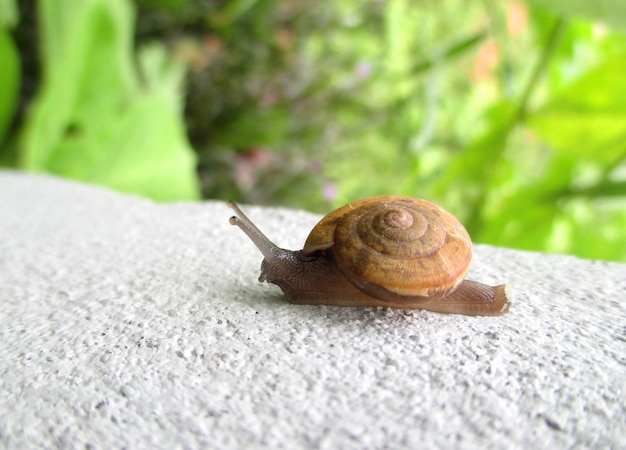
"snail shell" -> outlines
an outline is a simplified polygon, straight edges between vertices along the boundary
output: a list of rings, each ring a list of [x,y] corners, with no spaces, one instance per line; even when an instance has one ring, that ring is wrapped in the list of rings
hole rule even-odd
[[[472,256],[471,240],[466,230],[456,218],[440,207],[428,201],[400,196],[380,196],[352,202],[328,214],[311,231],[301,251],[282,250],[269,241],[235,205],[231,204],[241,217],[231,217],[231,223],[239,226],[249,235],[265,256],[260,280],[278,284],[292,303],[325,304],[344,306],[386,306],[400,308],[420,308],[441,312],[451,312],[475,315],[497,315],[507,311],[509,304],[504,286],[493,287],[464,279],[469,269]]]
[[[340,271],[362,290],[371,296],[395,297],[398,301],[405,297],[441,297],[454,290],[469,271],[472,255],[471,240],[466,230],[457,219],[439,206],[424,200],[395,196],[380,196],[361,200],[342,207],[325,217],[314,227],[306,241],[303,252],[307,253],[311,249],[332,248]]]

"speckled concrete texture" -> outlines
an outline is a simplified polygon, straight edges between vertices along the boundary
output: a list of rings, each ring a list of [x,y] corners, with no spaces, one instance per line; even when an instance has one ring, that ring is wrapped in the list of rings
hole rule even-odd
[[[276,287],[257,282],[261,256],[241,231],[227,224],[231,212],[222,202],[160,204],[94,187],[48,177],[3,171],[0,178],[0,448],[289,448],[535,448],[626,448],[626,265],[477,246],[470,278],[491,283],[507,282],[514,297],[510,313],[501,317],[470,317],[404,310],[288,305]],[[246,212],[278,245],[297,249],[320,216],[282,209],[247,207]]]

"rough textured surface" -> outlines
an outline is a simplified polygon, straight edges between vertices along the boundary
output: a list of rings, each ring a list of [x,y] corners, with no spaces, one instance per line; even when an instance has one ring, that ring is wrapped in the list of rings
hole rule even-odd
[[[279,289],[256,282],[261,256],[241,232],[227,223],[232,212],[222,203],[156,205],[148,201],[49,177],[0,172],[0,448],[194,448],[209,446],[217,448],[626,448],[626,265],[478,246],[470,278],[493,283],[508,282],[514,301],[509,314],[495,319],[387,309],[295,306],[283,303]],[[299,248],[319,216],[294,211],[248,207],[246,211],[268,235],[287,248]]]

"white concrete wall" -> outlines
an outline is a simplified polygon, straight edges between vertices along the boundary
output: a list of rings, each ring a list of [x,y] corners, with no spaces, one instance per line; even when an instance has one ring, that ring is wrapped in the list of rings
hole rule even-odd
[[[285,304],[277,287],[257,283],[261,256],[241,231],[227,224],[231,211],[222,203],[156,205],[148,201],[58,179],[0,171],[0,447],[13,448],[418,448],[626,448],[626,265],[477,246],[471,278],[492,283],[507,282],[514,296],[510,314],[500,317],[471,317],[402,310],[300,306]],[[318,217],[304,212],[249,207],[245,210],[278,245],[298,249]]]

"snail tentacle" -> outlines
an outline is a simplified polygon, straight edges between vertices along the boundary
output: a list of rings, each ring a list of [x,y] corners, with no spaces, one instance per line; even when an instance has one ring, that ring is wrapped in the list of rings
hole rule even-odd
[[[230,217],[229,222],[232,225],[238,226],[252,241],[261,252],[266,259],[274,259],[276,258],[285,251],[276,245],[260,231],[258,227],[246,216],[236,203],[230,201],[226,204],[235,211],[239,215]]]

